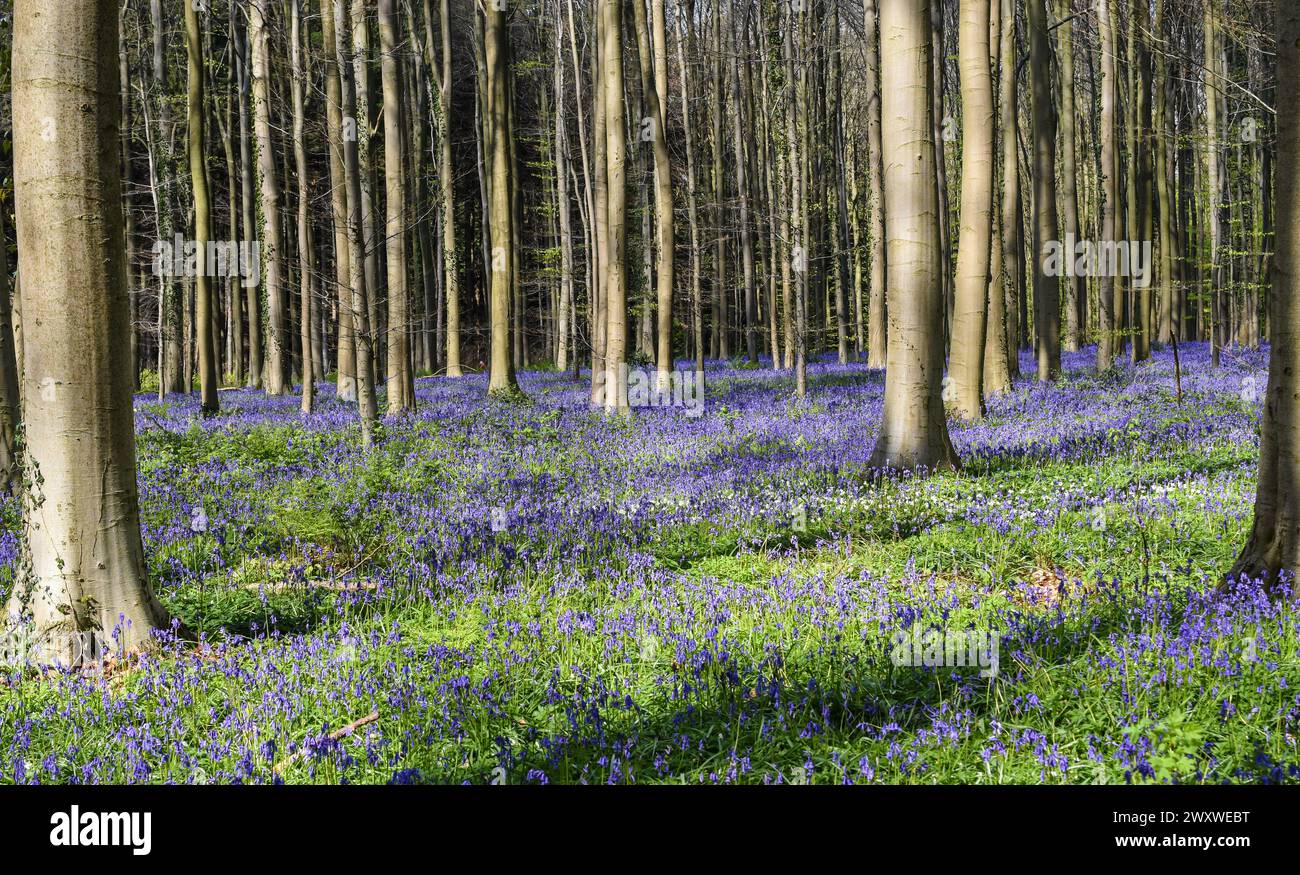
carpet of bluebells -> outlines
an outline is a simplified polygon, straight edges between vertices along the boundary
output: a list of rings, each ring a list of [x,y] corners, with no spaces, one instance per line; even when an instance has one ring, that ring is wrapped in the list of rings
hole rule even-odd
[[[809,397],[794,399],[789,374],[712,362],[703,416],[672,408],[643,409],[624,422],[588,410],[586,385],[554,371],[521,374],[527,401],[486,401],[483,377],[420,379],[415,416],[386,422],[377,449],[361,451],[354,411],[324,389],[318,413],[303,419],[295,396],[271,400],[251,390],[223,391],[221,416],[200,420],[195,397],[136,399],[144,537],[152,581],[186,635],[165,634],[157,651],[103,673],[0,673],[0,783],[112,782],[495,783],[1295,782],[1300,779],[1300,677],[1296,608],[1246,580],[1217,591],[1250,526],[1267,351],[1233,351],[1213,370],[1204,344],[1182,348],[1182,404],[1175,398],[1172,354],[1096,375],[1091,350],[1067,354],[1062,381],[1045,387],[1027,375],[977,423],[951,425],[963,473],[880,477],[866,467],[882,411],[883,373],[822,361],[811,367]],[[984,678],[977,668],[896,666],[889,656],[894,633],[915,629],[995,631],[1000,637],[999,672]],[[17,506],[0,506],[0,599],[8,593],[17,562]]]

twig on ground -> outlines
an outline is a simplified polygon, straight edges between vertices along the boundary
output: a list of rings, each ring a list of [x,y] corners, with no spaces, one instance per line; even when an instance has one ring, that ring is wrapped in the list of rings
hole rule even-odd
[[[378,710],[350,723],[330,734],[329,739],[337,741],[352,734],[357,729],[372,722],[376,722],[379,718]],[[274,772],[278,774],[303,757],[307,751],[307,747],[301,747],[287,758],[274,766]]]

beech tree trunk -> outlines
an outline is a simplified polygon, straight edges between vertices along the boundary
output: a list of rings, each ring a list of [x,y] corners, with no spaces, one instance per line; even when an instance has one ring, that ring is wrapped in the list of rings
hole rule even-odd
[[[271,81],[268,21],[269,0],[251,0],[249,11],[249,35],[252,45],[252,98],[258,174],[260,186],[261,239],[268,318],[267,335],[267,354],[264,377],[266,394],[272,396],[287,394],[288,389],[285,378],[285,314],[280,196],[275,146],[272,136],[270,110]]]
[[[627,389],[626,358],[627,309],[626,304],[626,207],[625,200],[626,134],[623,87],[622,16],[620,0],[600,0],[601,27],[600,31],[606,146],[607,186],[607,246],[605,295],[608,323],[606,335],[604,405],[607,412],[621,414],[629,413]]]
[[[567,371],[570,355],[577,357],[576,347],[571,349],[569,336],[572,328],[571,314],[574,309],[573,250],[573,239],[569,183],[569,153],[566,122],[566,99],[564,83],[564,59],[562,55],[563,30],[558,24],[555,28],[554,79],[555,115],[554,142],[556,197],[560,239],[561,268],[555,362],[558,370]],[[557,0],[556,7],[558,21],[559,5]]]
[[[983,390],[986,400],[1009,390],[1012,384],[1009,366],[1006,281],[1004,262],[1005,257],[1002,213],[999,209],[996,182],[993,190],[990,262],[983,376]],[[1003,3],[999,0],[990,5],[990,56],[992,69],[998,73],[999,100],[1005,101],[1005,76],[1000,75],[999,66],[1003,57]],[[993,151],[997,152],[998,144],[995,136]]]
[[[1027,0],[1030,44],[1030,71],[1032,91],[1034,211],[1034,321],[1037,338],[1037,378],[1039,382],[1053,381],[1058,377],[1061,365],[1060,348],[1059,277],[1047,274],[1045,252],[1047,244],[1058,239],[1058,213],[1056,201],[1055,163],[1056,153],[1056,118],[1051,96],[1051,53],[1047,30],[1046,0]]]
[[[750,207],[747,148],[743,130],[745,107],[739,71],[739,49],[734,30],[735,24],[733,20],[730,44],[731,57],[730,72],[732,99],[732,119],[733,151],[739,207],[738,218],[744,288],[743,290],[746,354],[748,361],[753,364],[758,363],[758,328],[753,245],[750,224]],[[664,164],[667,165],[667,150],[664,146]],[[671,195],[669,190],[669,204],[671,204]]]
[[[406,173],[404,147],[404,102],[398,46],[401,26],[395,8],[395,0],[379,0],[378,7],[383,101],[386,201],[387,292],[388,296],[387,353],[387,403],[389,416],[414,411],[415,405],[410,329],[409,296],[407,285]]]
[[[657,380],[660,388],[666,388],[673,365],[671,342],[673,313],[672,300],[675,281],[674,241],[675,225],[670,158],[667,139],[667,114],[665,104],[667,98],[666,45],[664,0],[651,0],[652,7],[651,24],[647,24],[642,0],[632,0],[640,50],[643,86],[647,111],[652,119],[652,148],[654,157],[656,278],[656,346]]]
[[[1205,115],[1206,133],[1205,137],[1208,209],[1210,306],[1210,335],[1212,366],[1218,367],[1226,333],[1223,306],[1225,278],[1223,235],[1225,204],[1224,184],[1226,175],[1221,152],[1222,97],[1223,55],[1215,5],[1220,0],[1204,0],[1204,59],[1203,86],[1206,109]]]
[[[881,41],[882,151],[885,168],[884,192],[889,284],[887,309],[889,333],[884,406],[881,427],[870,463],[873,467],[896,469],[956,469],[960,465],[948,433],[942,394],[944,348],[942,332],[944,305],[938,224],[935,220],[939,205],[935,165],[929,1],[925,0],[887,0],[881,5],[880,26]]]
[[[994,109],[990,63],[989,4],[986,0],[961,0],[958,38],[962,101],[962,176],[959,249],[957,264],[954,316],[949,366],[956,412],[967,419],[979,418],[984,414],[983,381],[988,305],[993,197]]]
[[[357,136],[345,136],[343,140],[344,169],[347,194],[347,239],[351,294],[350,306],[356,358],[356,385],[362,444],[366,447],[373,445],[378,417],[373,374],[369,294],[365,271],[363,202]],[[332,0],[335,26],[335,52],[340,81],[341,107],[345,118],[355,119],[357,113],[354,81],[354,68],[350,52],[350,23],[345,14],[344,0]]]
[[[236,15],[236,30],[235,35],[237,64],[236,69],[239,86],[241,217],[246,237],[252,239],[255,232],[261,238],[262,230],[256,218],[255,177],[251,128],[251,51],[249,36],[243,23],[244,15]],[[263,289],[264,261],[257,266],[259,282],[246,284],[246,306],[249,324],[248,338],[248,362],[245,385],[251,389],[262,385],[264,360],[261,294]]]
[[[694,132],[690,102],[688,98],[690,90],[690,77],[686,59],[686,44],[691,43],[692,23],[688,15],[683,14],[681,28],[677,41],[678,62],[681,81],[681,99],[687,170],[687,211],[690,235],[691,269],[691,322],[696,386],[703,387],[705,371],[705,353],[703,323],[703,307],[701,249],[697,194],[697,181],[695,165]]]
[[[1155,72],[1153,85],[1154,99],[1155,194],[1158,226],[1157,239],[1159,261],[1158,265],[1156,299],[1156,340],[1165,345],[1174,341],[1174,265],[1177,258],[1173,221],[1172,170],[1169,151],[1172,138],[1169,128],[1167,64],[1165,52],[1158,48],[1154,53]],[[1155,0],[1153,32],[1158,35],[1165,33],[1165,0]]]
[[[1115,57],[1116,48],[1113,0],[1097,0],[1097,16],[1101,47],[1101,83],[1100,142],[1102,185],[1101,196],[1101,243],[1116,243],[1119,202],[1119,171],[1117,151],[1117,87]],[[1101,371],[1112,367],[1117,353],[1117,313],[1118,295],[1116,278],[1107,271],[1100,277],[1099,328],[1096,368]]]
[[[877,10],[879,0],[863,0],[866,62],[863,70],[867,104],[867,160],[869,181],[869,239],[870,243],[867,345],[868,368],[877,369],[885,367],[887,338],[886,319],[887,297],[886,293],[887,265],[885,245],[885,226],[883,181],[884,173],[881,139],[881,99],[879,79],[881,48],[879,21]]]
[[[1277,115],[1276,216],[1276,250],[1273,260],[1273,288],[1269,300],[1270,357],[1269,375],[1261,428],[1260,464],[1252,530],[1247,543],[1232,568],[1230,576],[1267,577],[1275,587],[1283,571],[1294,573],[1300,566],[1300,391],[1295,383],[1300,372],[1300,169],[1300,132],[1294,106],[1281,103]],[[1276,7],[1277,82],[1279,95],[1300,83],[1300,7],[1280,1]],[[1292,581],[1293,598],[1298,590]]]
[[[511,167],[509,143],[509,43],[505,12],[488,2],[484,7],[485,25],[484,32],[488,98],[484,121],[490,177],[489,198],[490,252],[490,349],[489,394],[514,394],[518,392],[513,354],[511,313],[514,231],[511,213]]]
[[[314,271],[313,255],[310,233],[309,191],[307,181],[307,161],[305,140],[304,73],[302,50],[301,0],[291,0],[291,19],[290,50],[292,70],[291,80],[295,166],[298,183],[297,239],[298,243],[300,295],[299,310],[300,345],[302,352],[302,386],[301,409],[303,413],[312,413],[314,401],[314,376],[312,372],[311,347],[312,282]]]
[[[602,409],[605,403],[605,388],[608,322],[607,297],[608,249],[608,179],[604,61],[604,51],[601,33],[602,10],[599,3],[592,3],[594,33],[591,68],[593,86],[592,109],[594,199],[594,213],[592,219],[595,241],[596,278],[590,293],[591,336],[592,340],[591,404]]]
[[[1002,232],[1003,268],[1007,283],[1006,309],[1007,313],[1007,367],[1011,378],[1019,376],[1019,354],[1021,332],[1020,307],[1025,295],[1023,204],[1020,184],[1018,59],[1016,43],[1017,23],[1015,0],[1001,0],[1002,35],[1001,40],[1001,87],[1002,99],[1001,114],[1003,173]]]
[[[120,116],[118,54],[119,12],[116,0],[16,0],[12,66],[14,161],[18,240],[25,296],[24,424],[26,432],[25,563],[7,607],[10,625],[30,625],[42,662],[83,663],[105,650],[117,652],[147,647],[151,630],[166,625],[167,616],[154,596],[146,574],[139,518],[129,348],[123,340],[131,328],[122,233],[122,195],[118,146]],[[86,635],[96,637],[96,647],[85,648]]]
[[[442,258],[446,307],[446,375],[450,377],[462,376],[460,345],[460,303],[459,262],[455,215],[455,195],[450,132],[453,120],[452,89],[451,23],[448,0],[439,0],[439,14],[441,45],[440,72],[438,76],[439,108],[438,121],[439,143],[439,171],[443,213],[442,226]],[[426,18],[430,15],[429,2],[425,0]],[[431,50],[430,65],[433,66]]]
[[[352,0],[350,13],[355,111],[352,117],[354,135],[356,139],[362,202],[362,247],[367,294],[366,298],[371,350],[371,383],[377,387],[381,377],[380,368],[384,336],[379,307],[382,292],[378,261],[380,248],[377,237],[374,197],[376,175],[371,139],[375,131],[371,96],[369,6],[366,0]]]
[[[326,129],[328,140],[330,186],[337,310],[336,392],[338,400],[347,403],[357,403],[357,380],[355,347],[353,331],[353,296],[348,235],[348,194],[344,164],[344,144],[342,91],[338,64],[327,55],[334,52],[337,42],[334,0],[320,0],[322,42],[327,58],[324,65],[326,112]]]
[[[185,3],[184,11],[187,57],[187,122],[188,142],[187,147],[193,197],[195,242],[200,264],[194,281],[195,303],[195,326],[201,394],[200,409],[205,416],[215,414],[219,409],[216,352],[213,330],[213,307],[212,278],[207,275],[206,254],[211,236],[211,210],[205,156],[205,77],[203,44],[198,12],[193,3]]]
[[[1060,24],[1056,29],[1058,43],[1061,91],[1060,102],[1061,128],[1061,201],[1064,209],[1063,226],[1067,239],[1079,240],[1079,202],[1077,189],[1076,130],[1073,42],[1070,0],[1057,0],[1054,4]],[[1079,274],[1065,280],[1065,326],[1063,348],[1067,351],[1077,351],[1083,343],[1086,330],[1086,276]]]

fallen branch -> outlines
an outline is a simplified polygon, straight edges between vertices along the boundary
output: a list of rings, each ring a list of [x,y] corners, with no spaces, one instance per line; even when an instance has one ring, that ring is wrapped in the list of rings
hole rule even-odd
[[[282,592],[300,588],[313,589],[321,589],[338,592],[350,592],[375,590],[379,585],[373,581],[354,581],[350,583],[338,580],[306,580],[299,582],[284,582],[266,583],[259,581],[253,581],[243,584],[242,588],[255,591]]]
[[[332,741],[337,741],[352,734],[357,729],[370,723],[375,722],[379,719],[378,711],[372,711],[371,713],[331,733],[329,737]],[[302,758],[307,753],[307,747],[302,747],[287,758],[274,766],[273,772],[280,774],[288,767]]]

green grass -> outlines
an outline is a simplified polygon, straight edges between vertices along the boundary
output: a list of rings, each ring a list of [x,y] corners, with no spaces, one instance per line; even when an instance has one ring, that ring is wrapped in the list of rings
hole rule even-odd
[[[331,753],[301,759],[280,776],[290,782],[385,781],[400,769],[422,781],[666,782],[867,779],[895,782],[1179,782],[1256,780],[1272,764],[1294,766],[1300,632],[1292,608],[1237,604],[1209,611],[1196,595],[1214,585],[1246,537],[1253,489],[1253,447],[1145,445],[1137,432],[1115,433],[1105,465],[1072,461],[970,462],[963,473],[863,485],[853,472],[799,474],[811,498],[802,528],[781,514],[705,522],[682,521],[641,533],[633,563],[593,549],[563,566],[514,562],[498,548],[485,550],[472,570],[420,543],[411,522],[384,505],[384,494],[437,488],[449,508],[483,488],[459,459],[471,438],[454,426],[395,430],[371,457],[342,456],[348,439],[282,424],[239,431],[146,432],[141,438],[141,468],[183,497],[204,494],[189,468],[209,464],[249,525],[238,538],[203,534],[150,551],[150,568],[168,610],[205,637],[216,656],[189,651],[107,679],[94,695],[69,695],[78,682],[27,677],[0,692],[0,738],[13,735],[29,714],[27,770],[51,755],[68,771],[98,756],[102,777],[137,781],[131,758],[149,763],[146,780],[272,780],[271,766],[307,739],[377,710],[381,718]],[[1004,646],[996,679],[969,670],[900,668],[888,659],[896,617],[907,610],[948,629],[1018,629]],[[489,407],[472,415],[487,431],[539,449],[520,476],[558,476],[589,458],[580,439],[543,411],[522,424]],[[379,592],[339,587],[437,559],[462,575],[451,588],[397,574]],[[782,453],[781,442],[722,429],[699,452]],[[504,532],[496,542],[543,552],[554,532]],[[280,469],[335,456],[341,473],[309,475]],[[167,741],[145,751],[128,726],[145,726]],[[177,512],[160,498],[145,520],[161,526]],[[1195,642],[1182,650],[1152,645],[1185,633]],[[1116,752],[1135,745],[1147,774]],[[837,476],[853,500],[829,500]],[[591,428],[635,430],[636,424],[592,422]]]

